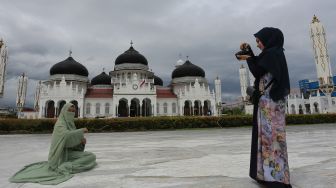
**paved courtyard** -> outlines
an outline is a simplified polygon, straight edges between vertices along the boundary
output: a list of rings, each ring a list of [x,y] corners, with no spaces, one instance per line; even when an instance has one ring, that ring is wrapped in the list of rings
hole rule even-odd
[[[255,188],[262,188],[248,177],[251,133],[251,127],[241,128],[209,129],[178,130],[174,131],[129,132],[119,133],[96,133],[87,135],[87,150],[96,154],[98,166],[90,171],[78,174],[68,181],[55,186],[44,186],[37,184],[14,184],[7,182],[10,176],[27,164],[40,161],[45,161],[47,158],[51,135],[47,134],[21,135],[0,135],[0,188],[7,188],[15,187],[26,188],[53,187],[69,187],[73,188],[86,187],[131,188]],[[325,124],[321,125],[287,126],[287,136],[290,168],[293,187],[300,188],[336,188],[336,124]]]

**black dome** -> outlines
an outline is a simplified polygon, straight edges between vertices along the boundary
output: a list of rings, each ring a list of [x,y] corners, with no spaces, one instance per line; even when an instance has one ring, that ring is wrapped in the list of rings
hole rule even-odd
[[[172,78],[176,78],[180,77],[191,76],[205,77],[205,73],[203,69],[193,64],[188,60],[184,63],[184,64],[176,68],[172,73]]]
[[[69,57],[63,61],[60,62],[52,66],[50,70],[50,75],[61,74],[74,74],[88,77],[88,71],[85,66],[76,61],[70,56],[71,57]]]
[[[102,72],[102,73],[98,75],[91,80],[91,85],[111,85],[111,77],[104,72]]]
[[[141,54],[137,51],[131,46],[129,49],[122,54],[117,57],[115,61],[115,65],[126,63],[130,63],[139,64],[148,65],[147,59]]]
[[[158,85],[163,86],[163,82],[161,78],[155,75],[154,76],[154,85]]]

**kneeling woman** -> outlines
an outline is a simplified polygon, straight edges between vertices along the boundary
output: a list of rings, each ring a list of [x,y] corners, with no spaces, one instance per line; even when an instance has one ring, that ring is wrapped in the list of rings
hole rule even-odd
[[[71,103],[66,103],[63,107],[53,130],[51,144],[49,152],[48,161],[34,163],[26,166],[12,177],[11,177],[9,182],[18,183],[30,182],[44,184],[58,184],[67,180],[74,176],[72,174],[92,169],[96,164],[96,158],[94,154],[90,152],[84,151],[86,140],[83,134],[88,132],[87,128],[76,129],[74,122],[75,110],[76,112],[75,106]]]

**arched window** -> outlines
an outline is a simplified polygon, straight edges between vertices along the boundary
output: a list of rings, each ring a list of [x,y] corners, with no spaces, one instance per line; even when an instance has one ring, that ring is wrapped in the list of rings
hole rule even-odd
[[[157,103],[157,114],[161,113],[160,112],[160,109],[159,111],[160,107],[159,103]]]
[[[164,102],[163,107],[164,114],[167,114],[168,106],[168,105],[169,104],[165,103]]]
[[[105,106],[105,114],[109,114],[109,110],[110,106],[109,103],[106,103]]]
[[[313,104],[314,106],[315,113],[319,113],[318,103],[316,102]]]
[[[291,106],[291,112],[292,114],[296,114],[295,105],[293,103]]]
[[[86,114],[90,114],[91,105],[92,104],[88,103],[86,105]]]
[[[176,113],[176,103],[172,103],[172,113]]]
[[[100,103],[96,103],[96,114],[100,114]]]

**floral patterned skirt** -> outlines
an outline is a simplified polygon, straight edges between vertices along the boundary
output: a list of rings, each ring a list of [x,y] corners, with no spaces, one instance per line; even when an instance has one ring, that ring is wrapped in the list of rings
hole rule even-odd
[[[261,181],[270,182],[277,182],[285,184],[290,184],[290,179],[288,161],[287,147],[286,143],[285,120],[285,101],[281,101],[275,102],[268,96],[263,95],[260,99],[258,111],[257,115],[258,121],[258,133],[257,166],[257,174],[256,179]]]

